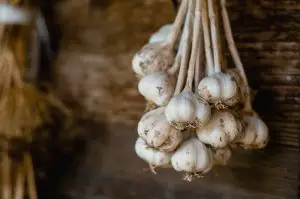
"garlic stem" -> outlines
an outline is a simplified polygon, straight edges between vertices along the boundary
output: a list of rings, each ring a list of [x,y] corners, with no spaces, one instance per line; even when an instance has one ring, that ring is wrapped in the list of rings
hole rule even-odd
[[[183,24],[187,9],[188,4],[188,0],[183,0],[181,4],[175,19],[173,25],[172,24],[172,29],[170,34],[165,42],[165,44],[170,45],[173,50],[175,46],[178,39],[179,35],[181,31],[181,28]]]
[[[219,41],[218,34],[219,30],[218,29],[217,20],[216,22],[215,5],[214,0],[208,0],[208,8],[210,24],[211,32],[212,43],[213,47],[214,63],[214,68],[216,73],[221,72],[220,57]]]
[[[183,33],[182,42],[182,57],[181,62],[180,69],[175,90],[174,95],[174,96],[179,94],[182,89],[184,83],[185,75],[186,72],[189,59],[189,54],[191,43],[191,29],[193,26],[192,21],[193,23],[193,14],[195,6],[194,5],[195,1],[193,0],[189,0],[189,5],[188,9],[187,16]]]
[[[221,4],[222,13],[222,17],[224,26],[225,35],[229,48],[230,52],[237,69],[243,80],[245,85],[246,85],[246,101],[244,107],[244,111],[249,112],[253,111],[252,110],[251,98],[250,93],[250,89],[249,85],[245,72],[241,59],[236,46],[235,42],[233,38],[232,31],[229,18],[228,13],[226,6],[226,0],[220,0]]]
[[[199,45],[201,33],[200,34],[201,24],[201,5],[200,0],[196,0],[195,19],[194,18],[193,33],[193,38],[191,54],[189,65],[187,81],[186,82],[186,89],[190,90],[191,92],[193,80],[194,78],[195,68],[199,53]]]
[[[172,67],[166,72],[168,73],[170,73],[168,74],[173,75],[179,70],[181,62],[182,56],[182,47],[180,46],[178,50],[177,54],[175,58],[175,60]]]
[[[200,55],[201,57],[200,52],[197,56],[195,72],[194,79],[194,87],[196,91],[198,86],[199,85],[200,79]],[[202,51],[201,50],[200,46],[198,51]]]
[[[31,155],[27,153],[24,154],[25,170],[27,174],[27,183],[29,199],[37,199],[37,194],[35,180],[33,165]]]
[[[203,0],[202,22],[203,26],[204,38],[205,50],[207,70],[208,75],[210,75],[214,73],[213,57],[212,56],[210,40],[210,33],[208,21],[207,10],[207,4],[206,0]]]
[[[203,36],[203,31],[201,27],[200,30],[200,37],[198,51],[196,66],[195,74],[195,78],[194,82],[195,90],[197,90],[199,84],[201,79],[205,76],[204,58],[203,54],[204,52],[204,48],[203,50],[204,45]]]

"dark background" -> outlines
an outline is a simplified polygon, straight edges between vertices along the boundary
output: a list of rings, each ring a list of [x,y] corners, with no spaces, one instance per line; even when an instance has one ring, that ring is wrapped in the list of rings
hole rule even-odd
[[[62,141],[54,140],[45,156],[40,151],[36,155],[36,165],[39,169],[37,173],[39,190],[41,198],[103,199],[156,198],[174,199],[179,198],[211,198],[230,199],[235,198],[266,199],[296,199],[299,195],[299,175],[300,157],[299,153],[300,133],[300,22],[300,1],[294,0],[243,0],[228,0],[228,6],[235,38],[252,88],[258,91],[254,104],[255,108],[270,127],[271,141],[266,149],[257,151],[248,151],[238,150],[233,153],[233,158],[228,167],[217,167],[204,178],[188,183],[181,180],[182,175],[168,170],[159,170],[156,176],[152,175],[146,164],[134,154],[134,143],[137,137],[136,125],[144,110],[144,100],[137,92],[136,87],[137,81],[131,69],[131,59],[134,54],[161,25],[172,22],[175,14],[171,0],[65,0],[44,4],[44,11],[52,31],[53,50],[59,54],[54,62],[54,77],[53,82],[63,100],[74,110],[76,118],[74,126],[62,133],[67,137]]]

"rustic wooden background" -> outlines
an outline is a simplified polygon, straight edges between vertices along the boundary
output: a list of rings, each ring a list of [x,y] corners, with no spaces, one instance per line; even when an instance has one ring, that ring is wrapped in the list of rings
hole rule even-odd
[[[299,197],[299,177],[300,157],[299,153],[300,133],[300,1],[296,0],[227,0],[235,38],[249,77],[251,86],[258,91],[255,102],[255,107],[269,126],[271,135],[271,142],[265,150],[249,152],[235,151],[229,167],[216,169],[204,178],[189,183],[183,182],[180,174],[170,171],[160,170],[156,177],[147,170],[147,165],[134,154],[134,143],[137,137],[136,125],[144,109],[144,100],[136,91],[136,80],[131,69],[131,59],[135,52],[147,41],[148,37],[162,25],[171,22],[175,14],[170,0],[66,0],[57,2],[56,11],[63,34],[60,53],[56,65],[56,83],[60,96],[72,106],[80,120],[71,133],[82,136],[76,144],[77,155],[75,159],[67,153],[61,157],[61,161],[51,172],[50,177],[58,189],[59,198],[86,199],[164,198],[169,199],[185,198],[230,199],[236,198],[251,199],[295,199]],[[50,199],[50,193],[42,196]],[[52,187],[42,188],[50,191]]]

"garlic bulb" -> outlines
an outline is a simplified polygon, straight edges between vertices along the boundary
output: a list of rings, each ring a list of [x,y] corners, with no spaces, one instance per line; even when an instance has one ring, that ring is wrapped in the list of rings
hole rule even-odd
[[[143,77],[140,81],[138,85],[138,89],[141,95],[142,95],[146,98],[145,99],[156,104],[157,105],[162,106],[167,104],[171,98],[174,92],[176,82],[174,76],[167,74],[169,73],[161,72],[155,72],[147,75]]]
[[[157,167],[161,167],[166,168],[164,167],[169,167],[171,162],[171,153],[163,152],[155,149],[148,146],[145,141],[141,138],[138,138],[135,144],[135,151],[138,156],[145,161],[149,163],[149,165],[153,168]]]
[[[167,24],[165,25],[164,25],[156,32],[151,36],[148,43],[162,42],[165,41],[171,32],[172,24]]]
[[[218,72],[220,73],[215,73],[202,79],[198,87],[198,93],[199,95],[210,103],[223,106],[232,106],[236,104],[239,100],[239,88],[235,78],[226,73]]]
[[[198,97],[191,91],[186,90],[184,91],[178,95],[172,98],[166,108],[165,114],[167,119],[169,122],[171,124],[178,129],[184,129],[188,127],[199,127],[203,126],[209,121],[211,113],[210,107],[208,103],[204,100],[202,98]]]
[[[259,118],[257,114],[252,114],[254,115],[244,115],[243,119],[245,123],[245,129],[244,136],[237,140],[236,142],[242,145],[245,149],[252,148],[258,148],[256,149],[264,148],[268,142],[269,136],[268,128],[264,122]]]
[[[154,148],[156,148],[162,151],[167,151],[167,152],[175,150],[182,140],[183,139],[182,134],[181,132],[169,124],[164,114],[165,110],[164,106],[159,108],[155,109],[147,113],[143,116],[138,124],[138,133],[141,138],[145,140],[146,143],[150,146]]]
[[[173,63],[173,61],[175,57],[175,53],[169,45],[166,45],[162,42],[154,42],[156,43],[146,44],[133,58],[132,63],[132,67],[134,71],[137,75],[142,77],[143,76],[149,73],[154,72],[165,71],[171,67]]]
[[[180,36],[182,26],[184,22],[188,4],[188,0],[184,0],[181,5],[179,9],[173,24],[169,35],[164,41],[151,43],[145,45],[134,57],[132,61],[132,67],[135,72],[138,76],[143,76],[151,72],[165,71],[172,66],[175,56],[175,46]]]
[[[234,115],[227,111],[215,111],[212,115],[211,119],[207,125],[201,128],[201,127],[196,129],[197,136],[199,140],[214,147],[215,148],[222,148],[226,146],[233,141],[240,135],[241,131],[241,123],[234,116]]]
[[[0,5],[0,23],[3,24],[28,24],[30,21],[32,16],[30,14],[29,10],[26,10],[9,4],[3,3],[1,4]]]
[[[207,172],[211,169],[213,165],[213,161],[212,154],[211,150],[206,147],[202,142],[195,138],[190,138],[190,139],[184,142],[176,151],[172,156],[171,159],[171,163],[173,167],[176,171],[183,171],[192,174],[201,173],[203,174]],[[191,179],[186,179],[189,180]]]

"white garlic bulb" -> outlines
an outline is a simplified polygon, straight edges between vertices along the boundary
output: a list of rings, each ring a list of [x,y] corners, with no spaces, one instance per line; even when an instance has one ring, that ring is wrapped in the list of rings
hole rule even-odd
[[[241,127],[240,121],[237,120],[234,116],[234,115],[227,111],[215,111],[212,115],[211,119],[206,126],[202,127],[196,129],[197,136],[199,140],[214,147],[215,148],[222,148],[226,146],[230,143],[232,142],[240,135]]]
[[[167,152],[175,150],[182,140],[183,138],[182,133],[178,130],[169,124],[164,114],[165,110],[164,106],[159,108],[155,109],[147,113],[143,116],[138,124],[138,132],[139,136],[145,140],[148,145],[154,148],[156,148],[162,151],[167,151]]]
[[[199,97],[191,91],[184,90],[183,92],[176,96],[172,98],[166,108],[165,114],[167,119],[169,123],[176,127],[178,129],[183,129],[187,127],[199,127],[203,126],[209,121],[211,113],[210,107],[208,103],[206,101]]]
[[[171,163],[173,167],[176,171],[182,171],[193,174],[194,173],[205,173],[209,171],[212,167],[213,165],[213,161],[212,154],[211,150],[206,147],[203,143],[196,138],[190,138],[190,139],[184,142],[175,152],[172,156],[171,159]]]
[[[145,141],[141,138],[138,138],[135,144],[135,151],[138,156],[145,161],[148,162],[151,167],[163,167],[161,168],[169,167],[171,162],[171,153],[163,152],[155,149],[148,146]]]
[[[151,36],[148,43],[162,42],[166,40],[170,34],[171,33],[172,25],[173,24],[167,24],[165,25],[164,25],[156,32]]]
[[[156,43],[146,44],[133,58],[132,63],[132,67],[134,71],[137,75],[141,77],[147,74],[152,72],[165,71],[171,67],[173,63],[175,57],[175,53],[171,47],[162,42],[154,42]]]
[[[138,89],[141,95],[142,95],[146,98],[145,99],[159,106],[162,106],[167,104],[171,98],[174,92],[175,88],[176,81],[174,77],[165,72],[155,72],[147,75],[143,77],[140,81],[138,85]]]
[[[30,11],[11,5],[8,3],[1,3],[0,6],[0,23],[3,24],[12,24],[10,25],[17,24],[26,24],[30,23],[31,18]]]
[[[266,124],[259,118],[257,114],[252,114],[254,115],[245,115],[243,118],[245,125],[245,129],[244,136],[237,140],[236,142],[240,144],[245,148],[247,149],[252,148],[258,148],[256,149],[264,148],[268,142],[269,136],[268,128]]]
[[[217,108],[221,108],[223,106],[232,106],[236,104],[239,100],[239,88],[237,83],[233,77],[232,77],[228,74],[220,72],[221,73],[215,73],[202,79],[199,84],[198,89],[198,93],[199,95],[210,103],[212,103],[216,105],[220,105],[221,106]]]

